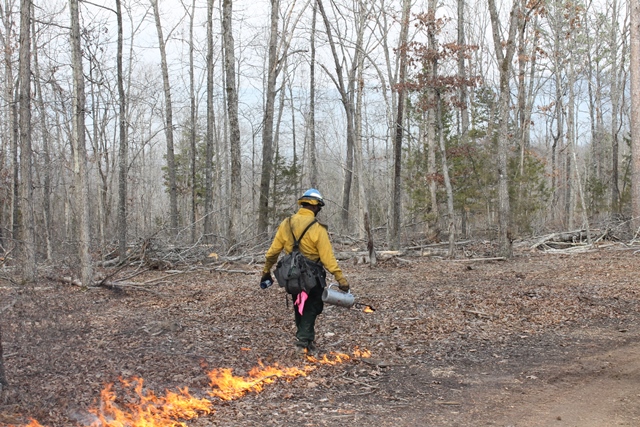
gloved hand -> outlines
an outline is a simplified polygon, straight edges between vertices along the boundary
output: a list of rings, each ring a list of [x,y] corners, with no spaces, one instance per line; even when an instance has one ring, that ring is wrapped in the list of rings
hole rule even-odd
[[[342,278],[342,279],[338,281],[339,285],[338,287],[341,291],[346,292],[348,292],[350,288],[350,287],[346,279],[347,278]]]
[[[263,274],[260,280],[260,286],[263,290],[267,288],[273,284],[273,279],[270,272],[268,272]]]

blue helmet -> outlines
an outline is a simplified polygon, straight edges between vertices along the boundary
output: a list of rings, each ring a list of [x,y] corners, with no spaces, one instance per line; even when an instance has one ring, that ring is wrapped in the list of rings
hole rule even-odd
[[[311,188],[304,193],[298,200],[298,205],[302,205],[303,203],[313,205],[318,205],[322,208],[325,204],[323,198],[321,194],[317,189]]]

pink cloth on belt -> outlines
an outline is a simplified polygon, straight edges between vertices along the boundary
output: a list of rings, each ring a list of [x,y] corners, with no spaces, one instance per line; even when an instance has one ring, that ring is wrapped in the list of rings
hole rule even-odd
[[[307,293],[303,291],[299,293],[296,299],[295,304],[297,307],[299,314],[302,315],[303,313],[305,303],[308,297]]]

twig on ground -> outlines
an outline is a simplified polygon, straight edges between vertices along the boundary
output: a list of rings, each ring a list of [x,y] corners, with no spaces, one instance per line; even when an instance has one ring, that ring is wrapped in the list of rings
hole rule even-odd
[[[472,314],[476,316],[481,318],[492,319],[493,317],[492,315],[482,312],[474,310],[462,309],[464,310],[460,310],[464,313]]]
[[[150,293],[157,296],[161,298],[165,298],[166,296],[155,291],[147,288],[140,284],[136,283],[114,282],[107,282],[100,285],[91,286],[91,288],[104,287],[111,290],[117,290],[120,288],[128,288],[142,291]]]
[[[504,261],[507,259],[504,257],[491,257],[487,258],[475,258],[455,259],[450,259],[446,261],[455,262],[479,262],[500,261]]]

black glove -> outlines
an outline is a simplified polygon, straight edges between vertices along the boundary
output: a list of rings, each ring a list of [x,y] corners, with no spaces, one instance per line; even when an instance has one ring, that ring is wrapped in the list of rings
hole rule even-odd
[[[349,292],[350,288],[350,287],[345,277],[339,281],[339,289],[344,292]]]
[[[265,289],[269,287],[273,284],[273,279],[270,272],[267,272],[262,275],[260,282],[260,288]]]

